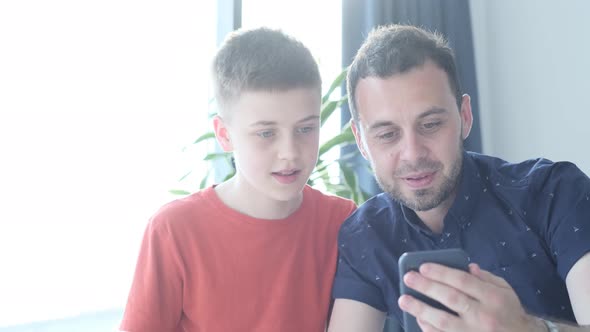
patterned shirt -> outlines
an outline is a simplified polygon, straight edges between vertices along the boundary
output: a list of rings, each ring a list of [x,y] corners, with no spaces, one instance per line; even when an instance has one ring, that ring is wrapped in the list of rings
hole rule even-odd
[[[464,152],[462,171],[455,200],[445,218],[441,235],[431,232],[414,212],[384,193],[370,199],[348,218],[341,228],[339,236],[339,261],[332,296],[363,302],[403,322],[402,313],[397,304],[399,293],[398,259],[404,252],[450,248],[463,248],[468,254],[471,261],[506,280],[515,290],[525,308],[532,314],[575,322],[565,282],[567,274],[577,260],[590,251],[590,179],[573,164],[566,162],[552,162],[545,159],[528,160],[516,165],[494,157],[468,152]]]

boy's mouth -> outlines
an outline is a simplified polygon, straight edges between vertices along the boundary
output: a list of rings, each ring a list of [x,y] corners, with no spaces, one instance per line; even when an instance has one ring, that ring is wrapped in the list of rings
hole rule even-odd
[[[288,170],[283,170],[275,172],[272,172],[272,176],[280,183],[284,184],[288,184],[292,183],[297,180],[297,178],[300,172],[300,170],[292,169]]]

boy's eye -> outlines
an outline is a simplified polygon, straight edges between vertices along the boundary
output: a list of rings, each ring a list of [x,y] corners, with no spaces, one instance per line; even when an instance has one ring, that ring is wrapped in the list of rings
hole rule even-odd
[[[270,130],[266,130],[264,131],[260,131],[256,133],[256,135],[262,138],[269,138],[273,136],[274,136],[274,132]]]
[[[307,127],[302,127],[297,129],[298,132],[301,133],[308,133],[314,130],[316,128],[312,126],[305,126]]]

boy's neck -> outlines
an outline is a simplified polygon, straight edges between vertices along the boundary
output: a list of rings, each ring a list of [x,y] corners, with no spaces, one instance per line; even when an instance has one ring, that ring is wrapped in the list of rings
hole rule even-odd
[[[254,218],[269,220],[278,220],[287,218],[299,208],[302,202],[303,196],[303,192],[295,199],[287,201],[279,201],[258,192],[253,188],[244,183],[240,183],[235,177],[216,186],[215,190],[218,196],[222,201],[226,205],[232,209]]]

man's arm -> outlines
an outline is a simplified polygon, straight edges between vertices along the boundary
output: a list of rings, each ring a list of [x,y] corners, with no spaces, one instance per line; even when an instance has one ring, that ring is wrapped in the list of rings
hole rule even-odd
[[[566,283],[572,306],[578,324],[583,325],[590,325],[590,253],[587,253],[575,263],[567,275],[566,279]]]
[[[383,332],[386,314],[362,302],[346,299],[336,299],[334,305],[328,330],[330,332],[356,332],[360,331],[367,332]]]
[[[575,326],[554,322],[554,324],[558,327],[560,332],[590,331],[590,282],[588,276],[590,276],[590,253],[588,253],[576,262],[567,275],[566,282],[571,303],[577,322],[580,326]]]

